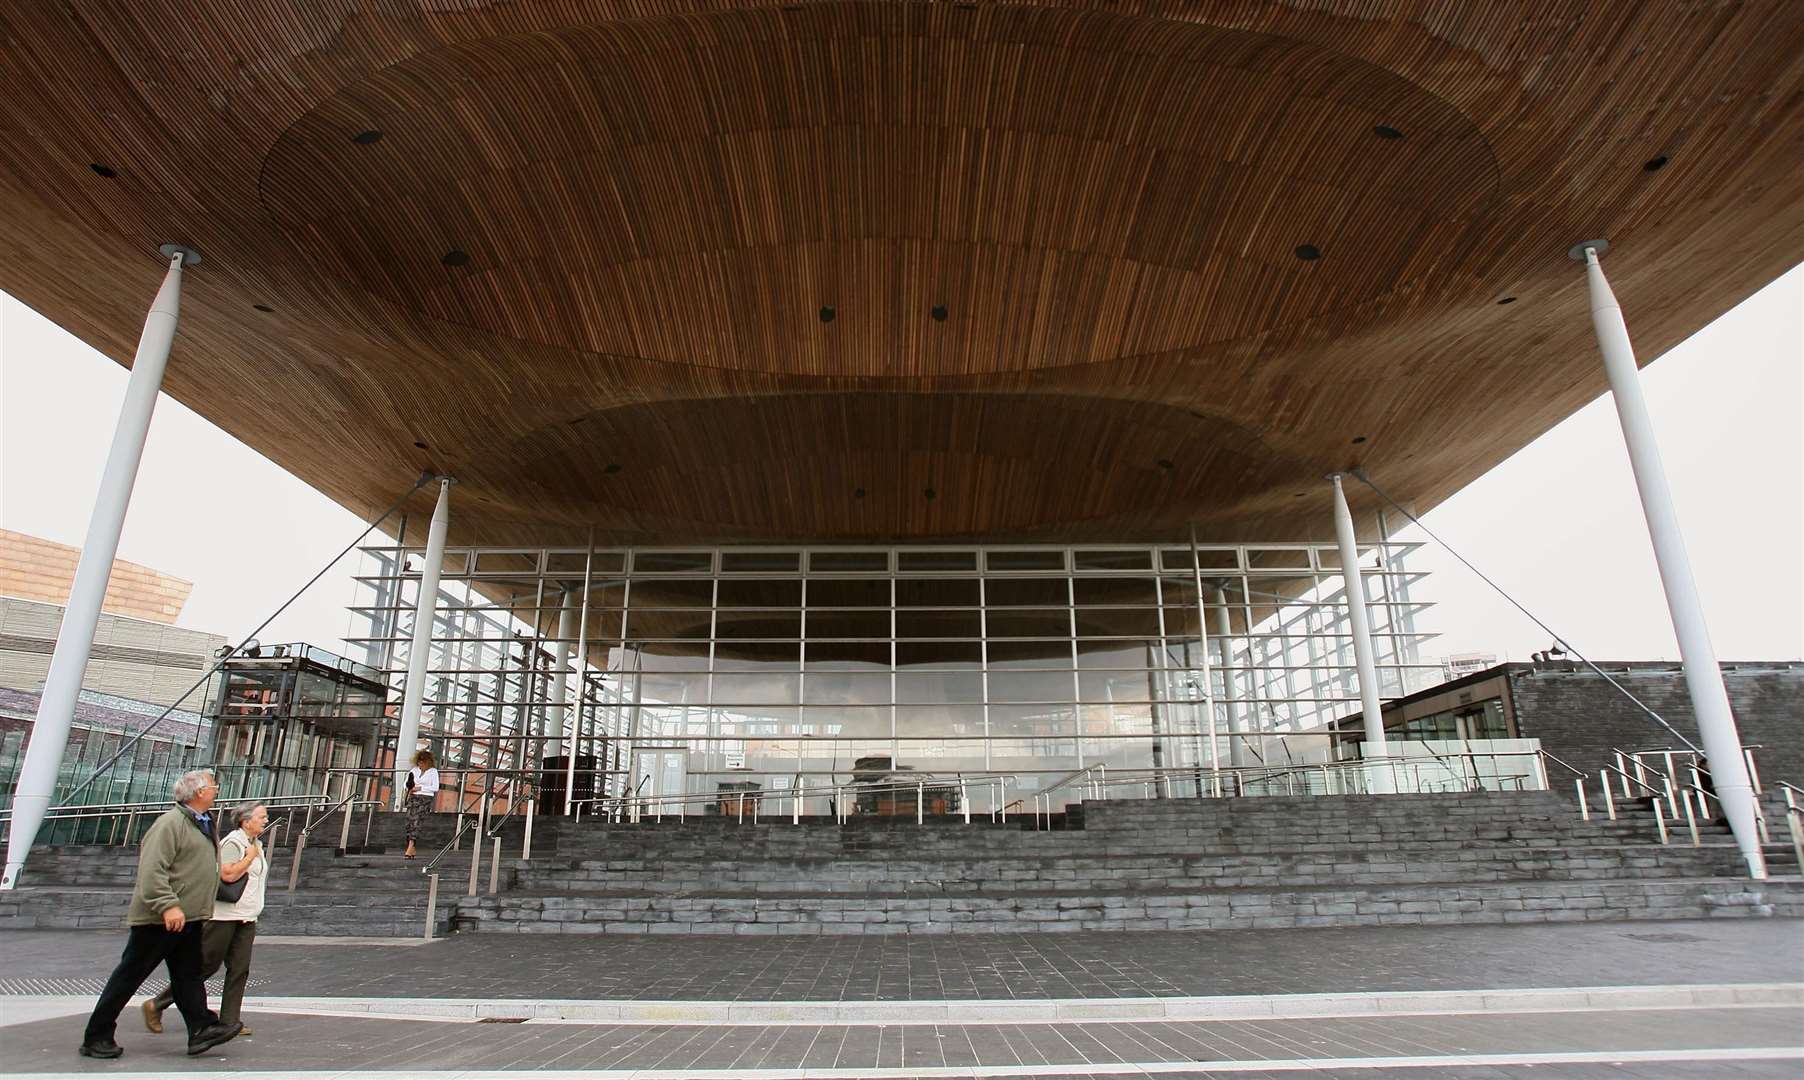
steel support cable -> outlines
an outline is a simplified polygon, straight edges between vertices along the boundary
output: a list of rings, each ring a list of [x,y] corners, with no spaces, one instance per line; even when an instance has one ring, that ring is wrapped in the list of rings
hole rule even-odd
[[[78,795],[103,774],[174,711],[192,693],[206,684],[228,661],[236,656],[279,616],[417,492],[435,477],[429,473],[423,473],[415,485],[392,504],[381,516],[370,522],[368,526],[240,642],[234,646],[161,713],[119,747],[115,753],[97,766],[91,774],[63,796],[64,805]]]
[[[1367,476],[1362,468],[1354,468],[1351,474],[1417,527],[1551,637],[1559,647],[1577,658],[1694,753],[1703,756],[1703,751],[1644,702],[1583,654],[1423,523],[1420,519],[1393,499]]]

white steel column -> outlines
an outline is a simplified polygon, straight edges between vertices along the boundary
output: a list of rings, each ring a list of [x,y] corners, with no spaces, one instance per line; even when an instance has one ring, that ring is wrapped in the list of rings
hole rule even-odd
[[[0,891],[13,889],[54,793],[74,714],[141,457],[178,322],[183,267],[201,261],[198,252],[176,245],[163,245],[168,268],[145,321],[63,617],[13,799],[5,868],[0,877]]]
[[[1231,651],[1231,614],[1228,608],[1228,596],[1226,588],[1217,588],[1218,605],[1215,610],[1217,640],[1223,667],[1224,696],[1227,700],[1225,709],[1230,742],[1230,764],[1236,768],[1246,767],[1250,754],[1243,721],[1242,705],[1235,700],[1239,695],[1232,672],[1233,659]]]
[[[1345,593],[1347,600],[1363,714],[1365,758],[1388,758],[1375,661],[1353,521],[1345,497],[1341,474],[1331,474],[1334,517]],[[1378,768],[1368,770],[1368,790],[1373,793],[1388,793],[1394,790],[1389,762]]]
[[[416,748],[426,675],[431,651],[440,578],[446,543],[449,495],[452,477],[439,477],[440,489],[430,526],[415,609],[414,625],[395,751],[393,805],[398,810],[404,806],[406,775]],[[496,765],[491,753],[490,768]],[[499,712],[497,708],[497,730],[499,726]]]
[[[1608,248],[1604,241],[1587,241],[1569,252],[1585,264],[1593,324],[1647,523],[1680,652],[1687,685],[1716,792],[1752,878],[1767,877],[1758,831],[1757,807],[1738,732],[1709,634],[1657,441],[1639,381],[1638,367],[1621,309],[1603,273],[1597,254]]]
[[[575,594],[566,588],[563,595],[557,626],[557,643],[554,650],[554,676],[550,687],[548,720],[545,733],[551,736],[543,751],[541,760],[560,755],[562,750],[571,656],[577,621]]]

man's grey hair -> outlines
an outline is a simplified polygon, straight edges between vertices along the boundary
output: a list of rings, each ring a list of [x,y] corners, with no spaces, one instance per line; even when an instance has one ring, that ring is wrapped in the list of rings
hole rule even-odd
[[[174,801],[184,804],[190,801],[205,787],[214,782],[214,772],[209,769],[197,769],[184,773],[174,785],[173,794]]]
[[[259,808],[265,808],[266,804],[262,802],[254,802],[237,808],[233,814],[234,824],[241,827],[250,819]]]

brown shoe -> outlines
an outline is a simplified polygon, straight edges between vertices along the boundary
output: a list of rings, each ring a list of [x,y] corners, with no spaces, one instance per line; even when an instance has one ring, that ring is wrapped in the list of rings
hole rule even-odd
[[[148,1031],[155,1034],[160,1034],[164,1031],[161,1019],[162,1012],[157,1006],[155,997],[144,1001],[141,1007],[145,1025]]]
[[[250,1037],[252,1033],[251,1029],[247,1026],[243,1026],[238,1034],[238,1037]]]

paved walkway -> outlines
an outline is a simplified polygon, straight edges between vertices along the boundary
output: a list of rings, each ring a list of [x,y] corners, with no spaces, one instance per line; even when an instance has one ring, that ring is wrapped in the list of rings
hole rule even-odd
[[[184,1057],[179,1023],[162,1037],[121,1026],[125,1058],[114,1064],[76,1058],[71,1020],[48,1020],[0,1029],[6,1051],[0,1073],[81,1075],[156,1072],[197,1073],[263,1069],[353,1077],[396,1072],[445,1078],[546,1069],[563,1076],[719,1077],[746,1080],[761,1076],[882,1077],[922,1076],[1211,1075],[1290,1069],[1402,1070],[1410,1067],[1628,1063],[1639,1067],[1616,1075],[1666,1075],[1665,1065],[1686,1060],[1725,1068],[1744,1060],[1792,1063],[1792,1076],[1804,1067],[1804,1050],[1796,1047],[1803,1012],[1794,1009],[1640,1010],[1604,1014],[1478,1014],[1462,1016],[1333,1018],[1316,1020],[978,1025],[491,1025],[256,1016],[254,1034],[196,1060]]]
[[[1766,983],[1804,980],[1804,919],[1735,920],[1229,931],[977,935],[969,937],[728,937],[460,935],[412,948],[300,938],[261,939],[255,948],[253,995],[590,1000],[865,1001],[1120,998],[1718,983]],[[124,943],[116,931],[37,931],[0,934],[0,994],[96,993]]]
[[[0,934],[0,1076],[136,1076],[224,1073],[263,1077],[503,1080],[530,1069],[538,1077],[879,1080],[907,1077],[1217,1077],[1306,1071],[1316,1076],[1441,1078],[1790,1077],[1804,1074],[1804,920],[1724,921],[1238,932],[997,935],[974,939],[761,939],[460,937],[428,944],[277,938],[259,943],[247,1019],[255,1033],[201,1058],[187,1059],[179,1018],[154,1037],[127,1011],[119,1027],[124,1060],[97,1063],[75,1056],[81,1018],[124,939],[116,931]]]

